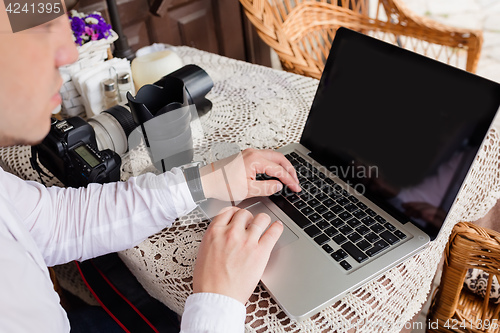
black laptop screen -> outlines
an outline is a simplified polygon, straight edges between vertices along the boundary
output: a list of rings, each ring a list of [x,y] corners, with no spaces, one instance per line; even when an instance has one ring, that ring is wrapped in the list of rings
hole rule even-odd
[[[410,220],[434,238],[443,222],[455,198],[478,149],[495,115],[500,103],[500,85],[494,82],[352,31],[341,28],[337,33],[300,142],[311,151],[313,157],[399,220],[404,223]]]

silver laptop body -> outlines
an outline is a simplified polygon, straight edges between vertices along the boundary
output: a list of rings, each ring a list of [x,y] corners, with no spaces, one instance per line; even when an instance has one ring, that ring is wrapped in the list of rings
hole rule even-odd
[[[273,251],[270,260],[262,278],[262,282],[273,297],[280,305],[290,318],[299,321],[305,320],[325,308],[329,306],[349,292],[380,275],[387,270],[415,254],[426,246],[430,240],[428,235],[410,223],[403,225],[365,198],[352,190],[351,194],[405,233],[408,237],[400,242],[397,246],[382,252],[360,264],[353,258],[349,256],[344,259],[353,268],[347,271],[340,266],[340,262],[335,260],[319,245],[291,220],[287,215],[268,198],[261,199],[258,203],[252,204],[246,208],[255,215],[263,212],[269,214],[273,221],[279,220],[284,223],[284,231]],[[294,151],[305,157],[309,153],[307,149],[299,144],[292,144],[278,150],[285,154]],[[335,251],[343,248],[332,240],[327,242]],[[344,182],[330,173],[329,176],[337,182],[348,188]],[[315,166],[320,167],[313,159],[308,159]]]

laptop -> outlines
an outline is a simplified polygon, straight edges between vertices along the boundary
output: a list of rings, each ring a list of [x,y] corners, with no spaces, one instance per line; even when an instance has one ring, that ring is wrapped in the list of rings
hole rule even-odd
[[[295,321],[305,320],[333,304],[347,293],[356,289],[422,250],[437,236],[455,200],[500,105],[500,84],[351,30],[340,28],[337,32],[299,143],[294,143],[279,149],[296,168],[303,191],[296,194],[286,188],[280,193],[269,197],[246,200],[240,205],[255,214],[263,212],[284,223],[284,232],[273,250],[261,282],[288,316]],[[208,212],[213,203],[208,201],[202,208]]]

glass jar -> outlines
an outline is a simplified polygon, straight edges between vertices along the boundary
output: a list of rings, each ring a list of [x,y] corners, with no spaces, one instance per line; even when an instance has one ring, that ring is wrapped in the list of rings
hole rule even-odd
[[[129,92],[133,95],[135,94],[135,91],[130,74],[125,72],[118,75],[118,89],[120,104],[126,104],[128,101],[126,97],[128,91]]]
[[[103,83],[104,95],[104,102],[103,100],[104,109],[106,110],[113,106],[118,104],[119,100],[118,92],[116,86],[115,81],[112,79],[107,79],[102,82]]]

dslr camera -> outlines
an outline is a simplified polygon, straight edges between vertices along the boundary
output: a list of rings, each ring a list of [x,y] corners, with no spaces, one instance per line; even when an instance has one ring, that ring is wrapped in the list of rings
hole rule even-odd
[[[32,147],[31,163],[34,169],[40,173],[44,173],[40,166],[38,161],[67,187],[85,187],[90,183],[106,183],[120,180],[121,155],[128,151],[128,137],[136,127],[162,113],[173,110],[182,103],[195,104],[199,113],[203,114],[209,111],[212,105],[204,96],[213,88],[213,82],[206,72],[196,65],[187,65],[176,71],[165,76],[145,89],[140,89],[138,93],[142,97],[138,100],[129,94],[128,99],[131,110],[121,105],[114,106],[89,119],[88,122],[79,117],[74,117],[63,120],[52,119],[50,131],[46,138],[39,144]],[[153,86],[158,89],[149,90]]]
[[[67,187],[85,187],[90,183],[102,183],[118,181],[120,177],[121,158],[119,154],[126,151],[128,134],[136,127],[129,111],[121,106],[115,106],[86,121],[79,117],[74,117],[63,120],[52,119],[51,129],[41,144],[32,147],[32,164],[35,170],[41,171],[36,159],[44,166]]]

